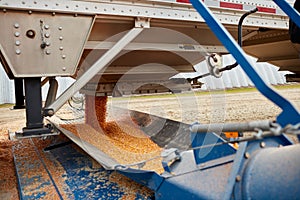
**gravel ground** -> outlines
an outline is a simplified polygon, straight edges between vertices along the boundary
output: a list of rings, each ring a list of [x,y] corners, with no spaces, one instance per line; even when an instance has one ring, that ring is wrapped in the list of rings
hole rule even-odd
[[[119,106],[119,107],[131,109],[156,115],[187,123],[199,122],[202,123],[231,122],[242,122],[256,120],[262,120],[266,119],[275,120],[277,115],[281,112],[281,109],[268,100],[258,92],[254,91],[255,92],[231,93],[210,93],[203,95],[198,95],[188,94],[184,95],[180,94],[174,97],[160,98],[153,98],[149,97],[145,98],[138,98],[118,99],[109,101],[110,106]],[[288,99],[300,110],[300,88],[280,90],[278,92]]]
[[[130,98],[119,98],[109,99],[108,110],[108,120],[114,120],[119,113],[112,113],[112,106],[116,106],[144,112],[187,123],[191,123],[198,122],[202,123],[241,122],[255,120],[262,120],[266,119],[275,120],[277,115],[282,111],[259,93],[255,92],[231,93],[210,93],[193,95],[191,94],[179,94],[174,96],[166,95],[163,99],[162,96],[154,97],[138,98],[134,97]],[[0,147],[4,149],[0,154],[0,156],[9,155],[4,157],[11,162],[0,162],[0,168],[3,169],[0,174],[0,182],[10,186],[11,188],[0,188],[0,199],[15,199],[17,195],[17,185],[15,180],[13,185],[9,179],[5,179],[7,170],[12,168],[12,154],[6,151],[11,148],[11,144],[8,139],[7,130],[12,131],[16,131],[22,129],[25,125],[25,110],[12,110],[11,105],[7,106],[0,106]],[[300,111],[300,87],[295,88],[279,90],[282,95],[290,100]],[[61,110],[60,113],[68,115],[67,111]]]
[[[109,99],[108,106],[108,120],[115,118],[116,113],[110,113],[112,106],[115,106],[140,111],[186,123],[192,123],[196,122],[205,123],[228,122],[241,122],[266,119],[275,120],[277,115],[281,112],[281,109],[268,100],[258,92],[253,92],[231,93],[207,93],[203,95],[183,94],[179,94],[174,97],[169,95],[164,98],[160,95],[159,98],[150,96],[146,98],[119,98]],[[25,110],[12,110],[10,106],[2,106],[0,109],[0,128],[12,131],[20,130],[25,124]],[[287,89],[282,89],[278,92],[288,99],[300,110],[300,86],[299,88]]]

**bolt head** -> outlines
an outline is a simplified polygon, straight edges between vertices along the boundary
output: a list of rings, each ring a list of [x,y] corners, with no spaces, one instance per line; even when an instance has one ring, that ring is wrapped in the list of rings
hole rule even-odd
[[[15,37],[19,37],[20,36],[20,32],[15,32],[14,36],[15,34]]]
[[[248,159],[250,158],[250,153],[248,152],[247,151],[244,155],[245,158]]]
[[[48,110],[47,112],[48,116],[53,116],[54,115],[54,111],[52,110]]]
[[[21,43],[18,39],[16,42],[15,40],[15,45],[18,46],[20,46]]]
[[[14,26],[15,28],[19,28],[19,24],[17,23],[15,23]]]
[[[17,55],[20,55],[21,54],[21,50],[19,49],[17,49],[16,52]]]
[[[236,177],[236,182],[240,182],[241,181],[241,177],[242,176],[238,175]]]

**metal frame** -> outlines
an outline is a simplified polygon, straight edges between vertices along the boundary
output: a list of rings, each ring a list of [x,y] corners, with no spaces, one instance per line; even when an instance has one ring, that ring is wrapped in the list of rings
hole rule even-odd
[[[141,33],[141,32],[145,29],[141,27],[137,28],[134,28],[130,30],[111,48],[101,57],[80,77],[59,97],[55,100],[52,104],[45,108],[44,115],[48,116],[52,116],[58,109],[62,107],[65,103],[69,99],[78,91],[84,86],[100,71],[119,54],[127,45]]]
[[[164,51],[181,52],[202,52],[206,53],[207,52],[211,52],[223,54],[228,53],[228,52],[225,47],[221,46],[207,45],[196,45],[188,44],[190,45],[185,44],[181,44],[157,43],[140,43],[134,42],[129,44],[122,50],[132,50],[141,49],[151,51],[157,51],[157,49]],[[100,41],[102,42],[96,41],[88,41],[85,46],[85,49],[91,49],[106,50],[112,48],[115,43],[116,42],[112,42]]]
[[[177,20],[182,21],[205,22],[193,9],[192,4],[166,1],[127,1],[123,0],[103,1],[73,1],[69,0],[61,1],[50,1],[44,0],[34,1],[12,0],[2,0],[0,3],[0,8],[4,9],[18,9],[27,10],[32,12],[36,11],[49,12],[58,12],[91,15],[97,15],[100,17],[103,15],[129,17],[138,17],[156,19]],[[246,26],[256,27],[258,26],[268,28],[288,28],[287,18],[286,15],[278,11],[276,14],[262,12],[249,18],[245,24]],[[219,1],[205,0],[205,4],[213,11],[218,20],[225,24],[233,25],[237,25],[239,18],[245,11],[231,8],[222,8],[218,6]],[[274,5],[272,3],[264,2],[253,2],[248,0],[244,0],[244,7],[248,10],[252,9],[257,5],[275,9]]]
[[[284,0],[273,0],[294,22],[300,27],[300,16],[299,12],[298,12],[288,3]]]
[[[196,0],[191,0],[192,4],[205,20],[207,24],[214,33],[223,44],[233,56],[241,66],[246,73],[250,79],[261,93],[275,104],[281,108],[283,112],[277,117],[277,121],[281,126],[285,126],[289,124],[295,124],[299,123],[300,119],[300,115],[296,108],[286,99],[279,94],[266,84],[263,80],[251,65],[247,58],[245,53],[238,45],[230,34],[224,27],[221,23],[216,20],[211,12],[205,5],[202,1]]]

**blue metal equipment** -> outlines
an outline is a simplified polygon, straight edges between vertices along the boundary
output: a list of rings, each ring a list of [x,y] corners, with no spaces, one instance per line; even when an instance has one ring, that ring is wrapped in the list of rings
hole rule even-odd
[[[262,125],[239,127],[243,131],[259,131],[254,137],[244,138],[233,141],[227,141],[206,127],[207,131],[199,131],[203,127],[199,124],[190,125],[149,115],[153,124],[162,124],[163,126],[159,132],[152,132],[152,128],[145,132],[151,140],[163,149],[160,158],[165,171],[161,174],[122,164],[92,145],[57,125],[58,129],[67,136],[52,136],[45,140],[39,139],[26,139],[18,143],[14,148],[14,155],[20,190],[20,199],[42,199],[46,198],[69,199],[125,199],[130,197],[136,199],[229,199],[300,199],[300,161],[299,157],[300,145],[292,143],[284,133],[299,134],[300,114],[291,103],[267,85],[257,73],[247,59],[245,54],[223,26],[215,18],[202,1],[198,0],[191,0],[192,4],[222,43],[235,58],[261,93],[282,109],[282,113],[277,118],[276,123],[267,122]],[[273,0],[300,25],[300,16],[284,1]],[[113,180],[115,171],[139,183],[135,185],[129,181],[128,185],[123,185]],[[231,143],[239,142],[239,148],[235,149]],[[46,171],[47,175],[41,176],[40,171]],[[135,165],[142,165],[148,162],[147,160]],[[95,165],[96,162],[100,163],[103,167]],[[135,191],[129,195],[128,191]],[[72,143],[76,143],[81,149]],[[151,191],[144,189],[148,187]],[[129,111],[136,114],[136,111]],[[27,148],[25,152],[23,146]],[[24,162],[29,160],[33,162]]]
[[[165,150],[162,154],[162,164],[166,172],[161,174],[151,171],[133,168],[125,165],[113,164],[114,160],[95,147],[67,131],[62,130],[68,138],[60,136],[52,136],[44,141],[40,138],[25,139],[13,148],[20,189],[21,199],[42,199],[53,195],[60,199],[122,199],[130,196],[135,199],[187,199],[264,199],[270,197],[286,199],[297,199],[300,194],[298,186],[300,182],[300,175],[298,154],[300,150],[300,145],[295,145],[284,135],[274,136],[274,134],[259,135],[261,139],[257,140],[257,137],[241,139],[238,150],[232,147],[230,143],[213,133],[197,132],[190,133],[190,125],[169,120],[166,124],[172,124],[173,130],[169,128],[171,140],[167,143],[162,140],[165,128],[161,132],[154,134],[148,132],[151,139],[161,146],[165,146]],[[120,184],[125,178],[113,171],[125,175],[139,184],[128,183]],[[164,119],[155,116],[150,116],[157,123]],[[72,143],[70,139],[89,154],[85,153]],[[119,182],[114,180],[112,176],[118,177]],[[145,186],[155,193],[154,194],[143,187]],[[98,162],[104,167],[94,165]],[[47,172],[47,177],[43,171]]]

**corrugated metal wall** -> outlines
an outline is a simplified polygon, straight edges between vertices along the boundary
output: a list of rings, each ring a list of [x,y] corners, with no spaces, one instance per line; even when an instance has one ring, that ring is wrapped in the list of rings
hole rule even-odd
[[[239,66],[234,69],[230,71],[224,71],[221,78],[216,78],[211,76],[199,79],[204,84],[202,87],[203,90],[210,90],[230,88],[241,87],[250,87],[254,86],[254,85],[247,76],[244,72],[242,68]],[[252,65],[265,82],[272,85],[284,84],[286,83],[285,74],[290,73],[288,72],[279,71],[278,72],[279,68],[273,65],[266,63],[257,63],[255,59],[249,56],[249,59],[252,63]],[[203,62],[196,66],[197,72],[193,73],[183,73],[183,77],[194,77],[197,75],[201,75],[209,72],[206,63],[207,62]],[[229,55],[223,57],[223,67],[234,63],[236,61]]]
[[[11,80],[9,80],[1,64],[0,65],[0,104],[14,102],[14,82]]]
[[[242,87],[246,87],[253,86],[253,84],[246,75],[239,66],[234,69],[230,71],[224,72],[222,77],[218,79],[210,76],[199,80],[205,84],[201,89],[207,90],[222,89],[227,88]],[[266,83],[274,85],[281,84],[285,84],[286,82],[284,75],[288,72],[279,72],[278,67],[265,63],[256,63],[254,58],[249,57],[253,64],[256,70],[266,82]],[[14,103],[14,82],[8,79],[6,74],[0,65],[0,104],[7,103]],[[206,65],[206,61],[196,66],[197,72],[196,73],[182,74],[185,77],[194,77],[208,72]],[[58,94],[61,94],[74,80],[70,78],[58,78],[59,85],[59,89]],[[223,56],[223,66],[231,64],[235,62],[231,56]],[[42,91],[43,96],[43,100],[45,100],[46,95],[48,88],[47,84]]]
[[[7,103],[13,103],[15,102],[14,91],[14,82],[13,80],[9,80],[3,68],[0,63],[0,104]],[[68,87],[74,82],[72,78],[67,78],[69,77],[64,78],[58,77],[57,79],[59,83],[58,94],[59,95]],[[42,89],[42,94],[43,100],[45,100],[49,85],[47,83]]]

